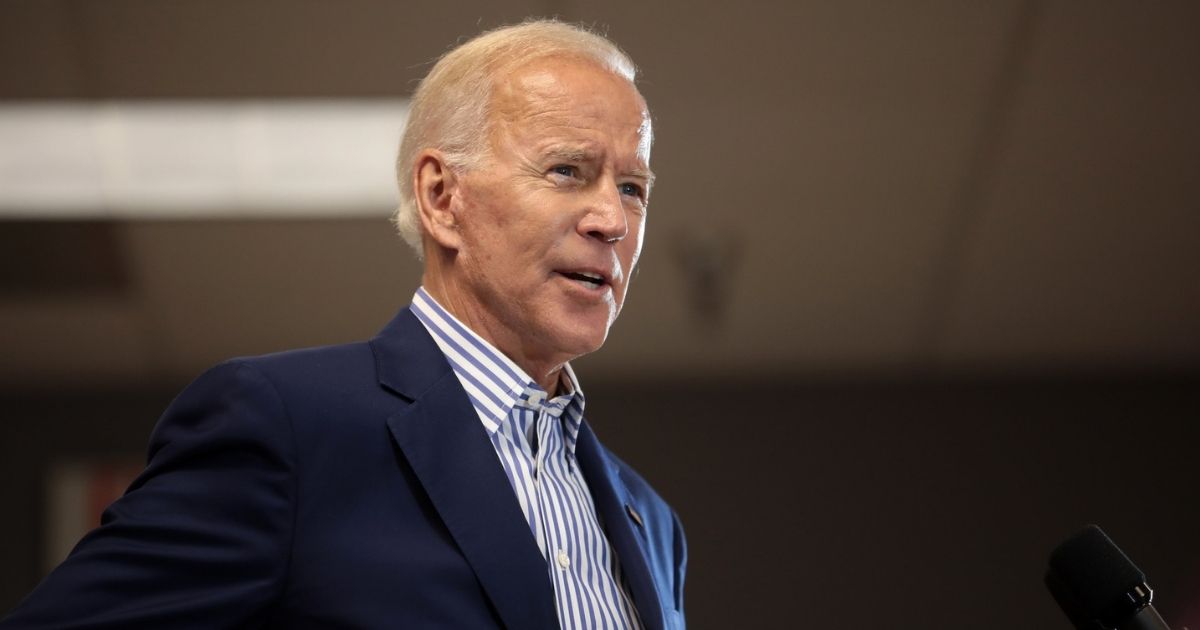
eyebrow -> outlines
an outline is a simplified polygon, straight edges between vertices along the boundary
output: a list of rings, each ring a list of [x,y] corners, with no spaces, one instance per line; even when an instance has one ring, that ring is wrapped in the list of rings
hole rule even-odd
[[[648,169],[635,168],[628,172],[628,174],[644,180],[648,187],[652,187],[656,177],[654,173]]]
[[[583,149],[558,146],[560,147],[552,147],[545,152],[545,156],[550,159],[567,161],[568,162],[581,162],[590,161],[596,157],[595,152]]]
[[[580,148],[559,146],[552,147],[545,152],[545,157],[554,160],[561,160],[565,162],[586,162],[594,160],[597,155],[595,151]],[[647,185],[652,185],[656,178],[655,174],[650,169],[641,167],[628,170],[622,173],[647,181]]]

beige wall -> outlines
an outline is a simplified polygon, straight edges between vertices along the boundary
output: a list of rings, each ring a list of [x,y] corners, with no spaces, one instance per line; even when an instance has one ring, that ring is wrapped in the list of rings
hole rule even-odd
[[[1200,5],[1192,2],[852,2],[298,1],[9,0],[0,4],[0,101],[405,97],[433,58],[462,36],[529,15],[549,13],[602,26],[639,61],[656,124],[655,187],[645,254],[626,310],[603,351],[578,363],[598,433],[656,485],[681,513],[693,544],[687,606],[694,628],[765,627],[1066,628],[1040,583],[1046,551],[1085,522],[1099,522],[1147,571],[1172,625],[1200,625],[1200,569],[1192,460],[1200,411],[1200,82],[1195,81]],[[0,490],[9,505],[0,527],[0,611],[9,608],[38,578],[46,534],[44,485],[54,462],[77,457],[140,456],[153,421],[175,390],[221,358],[370,337],[411,296],[420,268],[389,230],[385,208],[355,209],[355,218],[83,221],[0,220]]]

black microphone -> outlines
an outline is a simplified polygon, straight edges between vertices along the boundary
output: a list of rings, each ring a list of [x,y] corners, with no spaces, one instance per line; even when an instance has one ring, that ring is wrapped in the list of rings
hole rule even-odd
[[[1078,630],[1171,630],[1151,604],[1153,593],[1144,575],[1097,525],[1089,525],[1085,529],[1063,542],[1051,553],[1045,582],[1052,595]]]

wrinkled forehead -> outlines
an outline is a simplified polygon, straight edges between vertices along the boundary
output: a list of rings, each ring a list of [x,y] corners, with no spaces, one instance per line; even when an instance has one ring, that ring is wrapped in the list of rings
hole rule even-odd
[[[571,127],[601,130],[616,135],[618,140],[629,139],[637,144],[638,157],[648,164],[653,137],[651,120],[645,100],[631,81],[598,63],[584,58],[558,56],[542,58],[518,65],[497,79],[490,103],[490,126],[493,133],[501,130],[514,131],[518,129],[531,133]]]
[[[527,89],[553,90],[556,85],[561,86],[565,84],[562,80],[556,81],[556,75],[569,75],[575,77],[588,76],[596,78],[602,77],[610,82],[615,90],[617,85],[633,93],[640,99],[641,95],[631,79],[596,59],[581,54],[565,53],[551,53],[496,66],[495,85],[498,93],[506,90]]]

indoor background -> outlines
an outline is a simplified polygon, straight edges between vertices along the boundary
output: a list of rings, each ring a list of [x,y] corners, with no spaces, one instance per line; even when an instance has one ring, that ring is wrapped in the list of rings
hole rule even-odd
[[[1200,505],[1196,498],[1200,399],[1200,4],[1029,0],[885,2],[417,1],[297,1],[5,0],[0,9],[0,224],[0,613],[11,609],[43,576],[52,557],[65,471],[84,470],[89,483],[140,462],[155,419],[176,392],[205,368],[225,358],[371,337],[413,295],[421,267],[389,227],[390,165],[378,164],[381,194],[290,204],[261,197],[187,199],[185,186],[164,197],[74,192],[72,178],[96,166],[39,162],[84,154],[82,134],[29,135],[30,112],[178,111],[315,104],[403,116],[403,101],[439,54],[478,31],[532,16],[557,16],[604,30],[634,57],[655,120],[654,187],[644,254],[626,308],[602,351],[575,364],[588,396],[588,418],[607,444],[646,476],[682,516],[691,547],[685,607],[693,628],[1068,628],[1041,582],[1048,550],[1087,523],[1099,523],[1149,576],[1160,612],[1176,627],[1200,626]],[[220,169],[221,159],[177,155],[159,145],[154,166]],[[372,135],[389,148],[399,137]]]

